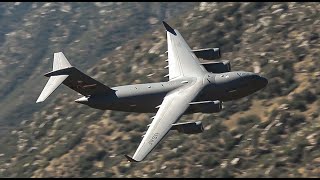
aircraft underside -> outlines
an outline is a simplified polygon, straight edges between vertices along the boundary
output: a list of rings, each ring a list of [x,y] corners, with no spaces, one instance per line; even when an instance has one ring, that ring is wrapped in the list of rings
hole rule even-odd
[[[93,108],[104,110],[112,110],[128,112],[147,113],[156,113],[158,110],[163,100],[167,93],[163,92],[161,93],[135,96],[123,97],[116,97],[112,98],[107,96],[106,97],[90,98],[89,102],[79,102],[85,104]],[[226,101],[237,99],[245,95],[245,94],[238,93],[232,92],[233,94],[227,92],[223,93],[217,93],[217,87],[214,92],[212,88],[208,89],[204,89],[202,94],[201,92],[198,97],[191,103],[189,107],[184,114],[197,113],[213,113],[218,112],[222,109],[219,109],[219,104],[214,104],[213,101],[217,101],[221,102]],[[211,89],[211,93],[209,93]]]
[[[189,134],[196,133],[200,133],[204,130],[201,122],[176,123],[183,114],[196,113],[214,113],[222,110],[222,102],[226,101],[235,100],[251,94],[263,88],[268,84],[268,80],[252,72],[236,71],[231,72],[231,67],[229,62],[200,62],[199,59],[215,60],[221,57],[220,48],[211,48],[196,50],[192,50],[179,32],[163,22],[167,35],[167,45],[168,49],[167,54],[168,69],[169,73],[163,77],[169,77],[169,81],[164,82],[128,85],[113,87],[107,86],[85,74],[75,67],[70,64],[62,52],[54,53],[53,66],[52,71],[44,75],[50,78],[36,101],[38,103],[42,102],[61,84],[63,84],[84,96],[74,101],[94,108],[104,110],[113,110],[129,112],[148,113],[155,113],[152,119],[152,123],[148,125],[148,130],[142,135],[142,139],[136,151],[132,157],[125,155],[128,160],[132,162],[140,162],[148,155],[165,136],[169,131],[174,130]]]

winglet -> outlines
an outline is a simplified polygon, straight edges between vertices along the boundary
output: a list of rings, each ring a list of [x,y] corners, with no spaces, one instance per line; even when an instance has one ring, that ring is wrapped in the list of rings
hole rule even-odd
[[[127,155],[123,155],[127,158],[128,161],[133,162],[140,162],[133,159],[133,158]]]
[[[177,35],[173,28],[168,25],[164,20],[163,23],[167,31],[174,35]]]

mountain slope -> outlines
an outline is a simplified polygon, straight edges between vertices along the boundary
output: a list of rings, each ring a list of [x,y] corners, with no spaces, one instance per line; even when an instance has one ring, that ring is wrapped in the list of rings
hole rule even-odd
[[[51,101],[46,106],[38,109],[28,121],[22,122],[18,129],[11,131],[10,136],[1,141],[12,149],[3,149],[4,155],[0,157],[3,162],[0,166],[3,177],[317,177],[319,173],[320,120],[319,114],[320,106],[319,96],[320,90],[319,86],[314,86],[320,81],[319,50],[319,3],[200,3],[200,5],[167,22],[178,29],[192,48],[221,47],[223,59],[231,60],[232,70],[244,70],[258,72],[270,80],[266,88],[250,96],[236,101],[225,103],[225,110],[216,114],[198,114],[183,116],[180,121],[192,120],[202,120],[206,126],[203,134],[187,135],[170,132],[165,140],[141,163],[128,163],[122,154],[133,154],[141,139],[142,132],[146,130],[146,125],[150,123],[152,114],[126,113],[113,111],[100,111],[72,102],[77,97],[68,90],[53,94],[45,101]],[[154,28],[138,37],[130,40],[103,57],[86,72],[104,83],[112,86],[136,83],[161,81],[167,72],[163,68],[166,64],[166,40],[164,28],[158,23]],[[77,61],[73,60],[77,56],[71,52],[67,57],[73,65],[78,66]]]

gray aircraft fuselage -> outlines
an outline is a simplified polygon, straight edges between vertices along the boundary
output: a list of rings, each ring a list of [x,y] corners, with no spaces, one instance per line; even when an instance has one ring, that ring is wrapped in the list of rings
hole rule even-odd
[[[129,85],[114,87],[110,88],[116,91],[114,93],[105,95],[96,95],[88,97],[83,97],[76,100],[76,102],[87,105],[93,108],[104,110],[113,110],[129,112],[149,113],[153,113],[157,112],[157,108],[162,102],[167,93],[197,80],[194,78],[182,78],[184,79],[173,80],[166,82],[152,83]],[[217,74],[208,72],[203,78],[203,83],[207,84],[198,95],[193,102],[204,101],[213,101],[218,100],[222,102],[234,100],[247,96],[263,88],[267,85],[268,81],[267,79],[254,73],[241,71],[232,71],[234,72],[217,73]],[[195,113],[187,110],[184,114]]]

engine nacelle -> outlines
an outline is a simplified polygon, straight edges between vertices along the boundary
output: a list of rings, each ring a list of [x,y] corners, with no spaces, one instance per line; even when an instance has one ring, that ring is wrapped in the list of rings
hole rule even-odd
[[[180,133],[189,134],[195,134],[203,132],[204,130],[203,126],[201,121],[196,121],[198,122],[191,122],[181,123],[173,124],[171,130],[176,130]]]
[[[205,69],[209,72],[215,73],[219,73],[230,72],[231,70],[231,66],[230,61],[226,60],[219,62],[211,62],[199,63],[204,66]]]
[[[222,102],[218,100],[214,101],[208,101],[192,102],[188,104],[190,105],[188,109],[187,108],[187,113],[199,113],[197,112],[206,113],[213,113],[220,112],[222,109]]]
[[[220,50],[219,48],[209,48],[205,49],[193,50],[193,53],[199,58],[201,58],[207,60],[212,60],[219,59],[221,57]]]

